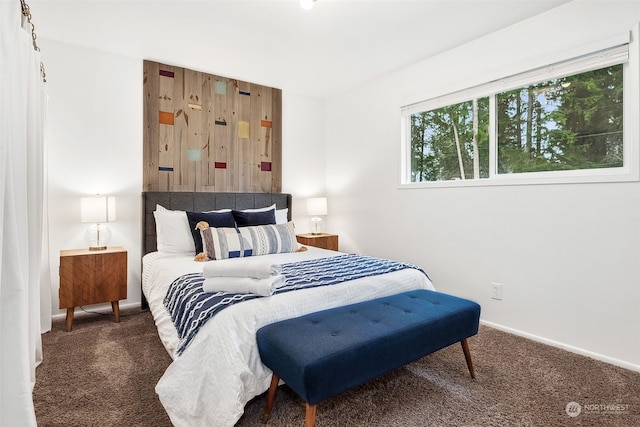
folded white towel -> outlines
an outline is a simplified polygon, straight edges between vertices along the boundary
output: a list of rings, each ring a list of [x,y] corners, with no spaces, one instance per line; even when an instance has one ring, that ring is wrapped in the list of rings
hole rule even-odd
[[[280,274],[283,268],[280,265],[260,260],[255,260],[248,258],[236,258],[238,259],[219,260],[211,261],[204,264],[203,269],[203,274],[205,278],[212,277],[246,277],[259,279],[263,279]]]
[[[246,277],[205,277],[203,284],[203,290],[206,292],[214,292],[249,293],[256,294],[262,296],[271,296],[275,290],[285,284],[285,277],[282,275],[276,275],[261,279]]]

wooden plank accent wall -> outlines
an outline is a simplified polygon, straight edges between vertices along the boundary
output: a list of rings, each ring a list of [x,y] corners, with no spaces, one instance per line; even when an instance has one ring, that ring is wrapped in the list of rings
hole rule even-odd
[[[282,90],[150,61],[144,61],[144,84],[143,179],[144,191],[238,192],[280,193],[282,189],[281,161],[282,157]]]

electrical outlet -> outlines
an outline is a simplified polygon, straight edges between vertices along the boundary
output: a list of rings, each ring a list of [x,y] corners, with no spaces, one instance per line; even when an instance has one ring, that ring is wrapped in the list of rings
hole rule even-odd
[[[493,282],[491,284],[491,298],[497,300],[502,300],[503,292],[503,284],[494,282]]]

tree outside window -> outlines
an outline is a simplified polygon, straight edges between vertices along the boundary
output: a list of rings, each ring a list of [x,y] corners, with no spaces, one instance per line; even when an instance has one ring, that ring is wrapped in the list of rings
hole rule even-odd
[[[492,95],[495,102],[495,112],[490,112],[490,97],[483,97],[427,111],[410,114],[410,137],[411,182],[445,181],[489,178],[493,175],[623,167],[623,65],[619,64],[566,77],[559,78]],[[490,172],[489,145],[491,140],[495,141],[496,171]],[[490,139],[491,122],[496,123],[494,139]]]
[[[487,178],[489,174],[489,136],[488,132],[489,116],[489,98],[485,97],[425,112],[416,113],[411,115],[411,138],[412,182],[437,181],[460,179],[472,179]]]
[[[623,74],[622,65],[617,65],[572,76],[553,80],[503,93],[497,94],[497,122],[498,174],[513,173],[621,167],[623,163]]]

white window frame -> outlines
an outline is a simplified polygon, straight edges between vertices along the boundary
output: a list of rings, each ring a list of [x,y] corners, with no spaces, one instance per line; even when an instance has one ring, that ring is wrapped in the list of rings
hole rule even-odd
[[[599,50],[580,56],[464,90],[401,107],[401,167],[400,188],[420,188],[505,185],[613,182],[640,181],[640,51],[636,37],[627,32],[607,39],[606,46],[600,46]],[[624,164],[620,167],[502,174],[497,174],[497,147],[495,129],[496,94],[544,81],[606,67],[623,63],[624,100],[623,123]],[[489,178],[439,181],[411,182],[411,168],[410,149],[411,145],[410,118],[413,113],[431,110],[488,96],[491,119],[489,137]]]

